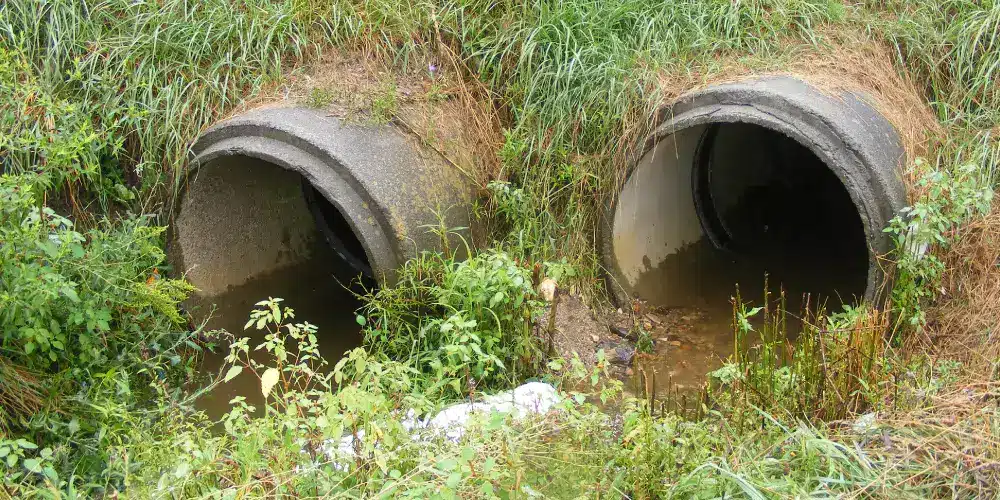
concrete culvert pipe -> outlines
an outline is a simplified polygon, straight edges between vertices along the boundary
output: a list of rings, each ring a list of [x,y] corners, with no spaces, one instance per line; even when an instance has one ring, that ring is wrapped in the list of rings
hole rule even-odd
[[[172,263],[207,298],[257,278],[315,259],[318,251],[324,258],[339,260],[339,276],[329,276],[346,284],[359,276],[370,284],[393,283],[398,266],[420,251],[441,249],[441,238],[428,230],[442,220],[451,228],[470,228],[469,209],[474,190],[463,174],[434,152],[424,149],[417,140],[391,126],[349,124],[316,110],[297,108],[265,108],[232,118],[209,129],[195,142],[187,175],[175,201],[169,253]],[[464,248],[456,235],[452,235],[451,250]]]
[[[602,252],[610,287],[622,302],[636,296],[666,306],[727,302],[737,282],[745,293],[747,288],[760,290],[766,272],[771,285],[780,285],[790,294],[814,293],[839,303],[874,298],[884,278],[877,257],[890,250],[891,241],[882,230],[905,203],[905,190],[897,174],[906,157],[898,133],[886,119],[860,95],[844,92],[830,94],[791,77],[768,77],[711,86],[683,97],[657,115],[663,119],[642,146],[639,156],[608,208],[603,227]]]

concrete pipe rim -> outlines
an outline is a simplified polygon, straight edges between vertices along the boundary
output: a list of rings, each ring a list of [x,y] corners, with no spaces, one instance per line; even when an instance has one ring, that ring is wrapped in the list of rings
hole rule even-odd
[[[368,207],[376,203],[357,182],[351,182],[349,171],[334,158],[328,158],[302,148],[295,138],[287,136],[280,129],[252,128],[224,121],[202,135],[191,148],[192,154],[187,167],[179,182],[179,188],[172,202],[171,217],[175,218],[180,212],[185,196],[184,191],[187,183],[196,182],[200,171],[218,160],[239,157],[254,159],[297,174],[342,215],[349,224],[354,236],[361,244],[376,283],[385,286],[394,283],[396,270],[401,260],[377,212],[363,220],[350,214],[369,213]],[[171,223],[167,241],[175,245],[176,229]],[[174,258],[185,265],[182,253],[178,251]]]
[[[810,151],[835,175],[849,195],[864,228],[868,258],[866,284],[861,301],[873,301],[880,297],[888,278],[880,263],[880,257],[891,250],[891,240],[882,230],[905,203],[905,191],[898,177],[898,170],[905,158],[898,135],[886,119],[877,125],[892,131],[886,134],[891,164],[873,165],[872,156],[864,153],[845,127],[844,116],[826,116],[768,87],[771,82],[777,82],[779,88],[789,83],[813,95],[819,95],[819,91],[800,80],[784,77],[771,77],[714,86],[681,97],[672,104],[664,107],[656,114],[658,122],[653,132],[641,140],[636,149],[637,153],[614,193],[606,203],[599,230],[599,247],[607,286],[613,299],[621,305],[629,304],[635,298],[627,288],[629,283],[619,265],[614,246],[615,218],[622,193],[642,161],[662,142],[685,130],[723,124],[745,124],[758,126],[790,138]],[[824,95],[828,100],[838,99]]]

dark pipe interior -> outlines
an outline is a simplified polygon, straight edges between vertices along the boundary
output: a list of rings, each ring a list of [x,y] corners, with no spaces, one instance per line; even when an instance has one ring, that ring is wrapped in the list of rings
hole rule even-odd
[[[362,279],[370,282],[374,282],[374,274],[369,263],[363,246],[355,234],[349,223],[342,213],[307,181],[303,179],[302,186],[303,192],[318,229],[324,240],[334,251],[356,274],[360,274]]]
[[[809,293],[813,304],[820,297],[831,307],[839,307],[840,302],[851,303],[865,295],[869,262],[867,239],[860,215],[842,181],[814,153],[790,137],[758,125],[742,123],[719,123],[706,126],[694,136],[693,153],[685,156],[685,135],[665,139],[668,159],[657,168],[689,169],[694,211],[662,214],[666,222],[694,216],[701,227],[701,239],[684,245],[658,263],[646,262],[646,268],[634,285],[634,293],[652,303],[665,306],[695,306],[726,311],[738,283],[743,299],[757,302],[763,297],[765,274],[771,294],[783,290],[792,302]],[[655,196],[655,187],[647,187],[633,196]],[[669,147],[679,143],[676,154]]]
[[[856,207],[842,182],[813,152],[793,139],[773,130],[752,124],[729,123],[713,125],[706,130],[695,163],[694,196],[703,228],[715,248],[752,269],[764,271],[789,290],[839,296],[846,301],[863,295],[867,280],[868,252],[864,228]]]

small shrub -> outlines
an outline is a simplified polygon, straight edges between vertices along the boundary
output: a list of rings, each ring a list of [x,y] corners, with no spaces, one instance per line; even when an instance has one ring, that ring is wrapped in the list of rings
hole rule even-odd
[[[12,360],[34,369],[47,370],[54,366],[86,368],[101,365],[115,358],[117,353],[128,351],[146,329],[169,328],[182,322],[176,306],[192,288],[182,281],[161,278],[156,268],[164,259],[160,238],[163,228],[149,227],[141,217],[128,220],[114,228],[109,225],[91,230],[85,234],[76,231],[72,222],[44,206],[38,206],[24,176],[1,176],[0,181],[0,295],[0,333],[5,351],[16,353]]]
[[[541,314],[542,306],[533,287],[531,267],[516,262],[503,252],[487,251],[460,262],[429,254],[409,262],[400,272],[398,285],[368,297],[364,312],[366,318],[365,343],[370,350],[389,359],[410,360],[415,369],[433,381],[434,391],[453,396],[463,396],[474,390],[507,386],[532,374],[539,351],[533,332],[533,323]]]
[[[945,270],[938,253],[944,251],[954,243],[958,226],[974,215],[986,215],[990,209],[993,193],[979,165],[967,164],[957,167],[953,172],[939,167],[933,167],[918,159],[913,166],[918,177],[917,186],[922,196],[892,220],[885,232],[893,234],[896,244],[896,280],[892,293],[893,308],[914,327],[921,327],[927,319],[923,306],[938,295],[942,276]]]

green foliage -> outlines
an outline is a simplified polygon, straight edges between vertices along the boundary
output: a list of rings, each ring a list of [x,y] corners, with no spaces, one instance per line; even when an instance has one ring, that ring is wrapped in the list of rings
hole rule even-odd
[[[318,87],[311,90],[306,100],[306,105],[313,108],[322,109],[326,107],[332,103],[335,97],[332,91]]]
[[[104,196],[110,196],[114,199],[128,199],[132,194],[114,178],[104,167],[109,155],[116,154],[122,150],[122,141],[111,138],[92,118],[96,113],[86,105],[63,98],[42,82],[34,67],[29,62],[23,44],[0,44],[0,119],[5,133],[0,135],[0,171],[25,175],[21,178],[27,188],[40,196],[54,187],[58,190],[68,186],[82,185]]]
[[[653,353],[655,350],[655,346],[654,341],[650,333],[640,325],[637,325],[634,329],[637,339],[635,346],[637,352],[644,353]]]
[[[0,181],[0,270],[0,330],[3,348],[16,361],[34,369],[47,369],[54,366],[86,368],[106,364],[149,329],[168,328],[181,322],[175,306],[191,288],[182,281],[158,278],[156,268],[164,259],[160,238],[163,229],[148,226],[143,219],[126,220],[113,228],[109,225],[82,234],[74,230],[73,224],[47,207],[38,205],[30,191],[31,182],[24,176],[1,176]]]
[[[872,20],[888,40],[896,46],[901,60],[910,72],[926,80],[930,92],[931,104],[937,109],[939,117],[946,123],[957,122],[965,126],[989,129],[1000,119],[1000,91],[995,84],[1000,71],[1000,3],[993,1],[959,0],[898,0],[893,2],[872,2],[872,8],[878,11],[890,11],[894,15]]]
[[[893,371],[902,365],[889,347],[885,335],[889,328],[888,314],[863,305],[858,307],[846,306],[843,312],[827,316],[822,307],[806,305],[797,317],[787,311],[783,293],[776,302],[766,293],[761,306],[751,307],[737,293],[733,307],[734,351],[724,366],[709,374],[713,383],[705,397],[714,397],[734,415],[732,423],[738,429],[747,424],[745,412],[740,408],[757,408],[779,419],[836,420],[879,408],[893,379]]]
[[[121,180],[140,181],[148,188],[160,181],[162,172],[176,172],[186,159],[188,144],[201,129],[239,102],[278,79],[287,61],[304,56],[308,42],[305,28],[297,23],[288,2],[261,0],[235,7],[227,0],[144,2],[117,0],[96,3],[63,0],[3,3],[0,13],[0,123],[7,137],[0,138],[0,161],[14,172],[42,172],[45,187],[63,188],[65,182],[75,182],[99,197],[127,198],[127,193],[113,187]]]
[[[4,485],[30,480],[38,479],[49,484],[58,483],[58,474],[52,466],[53,453],[51,448],[39,449],[37,445],[24,439],[8,440],[0,439],[0,471],[4,471]]]
[[[430,391],[452,396],[463,396],[474,390],[500,387],[514,383],[534,373],[534,363],[539,353],[532,330],[533,321],[541,315],[541,304],[533,288],[531,267],[517,263],[503,252],[487,251],[460,262],[435,255],[426,254],[407,263],[399,273],[397,286],[383,289],[368,297],[364,308],[365,324],[365,345],[370,350],[389,359],[408,360],[417,372],[426,375],[432,386]]]
[[[6,481],[57,486],[69,476],[95,474],[105,470],[115,439],[141,413],[143,404],[158,394],[165,396],[170,384],[186,376],[177,370],[190,365],[186,333],[181,330],[177,305],[192,288],[182,281],[159,278],[157,268],[164,258],[160,236],[164,229],[149,226],[145,218],[124,219],[114,225],[106,222],[84,233],[77,232],[72,222],[35,201],[29,180],[24,175],[0,177],[0,330],[1,376],[12,378],[0,384],[0,400],[4,405],[0,430],[26,436],[43,448],[36,457],[19,448],[8,447],[8,457],[22,456],[23,474],[12,464]]]
[[[759,347],[738,351],[699,422],[655,413],[641,400],[607,398],[609,391],[567,393],[560,414],[520,423],[494,415],[475,420],[461,441],[413,442],[400,424],[408,409],[424,415],[450,400],[508,386],[540,373],[532,325],[541,309],[531,283],[534,262],[558,281],[596,282],[595,229],[605,200],[660,99],[660,77],[718,57],[749,54],[758,61],[780,56],[788,43],[820,43],[824,28],[854,22],[889,43],[935,107],[948,135],[936,165],[921,175],[921,198],[890,227],[900,248],[894,300],[897,312],[918,324],[943,272],[935,253],[947,249],[958,225],[990,204],[988,185],[999,151],[989,133],[1000,117],[996,78],[1000,51],[998,3],[967,0],[870,2],[860,6],[825,0],[789,0],[453,2],[269,0],[234,3],[227,0],[152,2],[48,0],[0,3],[0,170],[9,175],[0,179],[0,418],[3,493],[15,496],[177,497],[314,496],[492,497],[497,496],[606,497],[912,495],[996,492],[978,476],[990,466],[968,466],[963,448],[949,479],[924,479],[933,466],[863,451],[870,435],[834,435],[814,419],[849,417],[852,412],[878,409],[889,376],[919,404],[957,379],[958,366],[944,363],[930,370],[888,358],[868,311],[850,310],[814,326],[792,353],[772,312]],[[281,79],[282,72],[328,44],[363,47],[405,65],[413,51],[432,51],[483,84],[507,131],[500,155],[506,177],[490,183],[487,209],[497,248],[456,263],[451,254],[422,256],[402,269],[398,285],[369,296],[362,317],[367,347],[347,354],[331,371],[316,353],[317,331],[275,300],[261,302],[249,326],[269,330],[260,348],[275,357],[268,365],[253,362],[247,341],[236,341],[221,380],[257,376],[266,399],[261,416],[239,398],[217,428],[191,410],[187,384],[199,347],[181,325],[176,305],[189,288],[156,273],[163,257],[161,232],[142,217],[122,217],[94,224],[85,217],[95,198],[103,215],[134,202],[146,214],[150,192],[181,169],[191,140],[205,126]],[[594,391],[602,368],[577,378],[559,372],[572,361],[552,360],[553,379],[572,391]],[[373,119],[388,122],[397,109],[396,93],[387,91],[372,101]],[[737,335],[752,336],[757,312],[739,309]],[[324,446],[353,435],[351,452],[328,455]],[[65,205],[74,211],[75,223],[51,209]],[[330,97],[319,91],[308,102],[322,107]]]
[[[371,104],[371,116],[374,123],[381,124],[390,123],[398,110],[397,91],[394,84],[385,84],[373,98]]]
[[[988,182],[989,169],[984,172],[983,166],[971,163],[960,165],[953,172],[939,166],[933,167],[918,158],[915,164],[917,184],[921,197],[892,220],[885,231],[894,235],[896,243],[896,281],[892,293],[892,305],[912,326],[921,327],[926,320],[924,306],[938,295],[942,276],[945,270],[939,254],[955,242],[957,228],[971,217],[988,214],[994,193]]]

